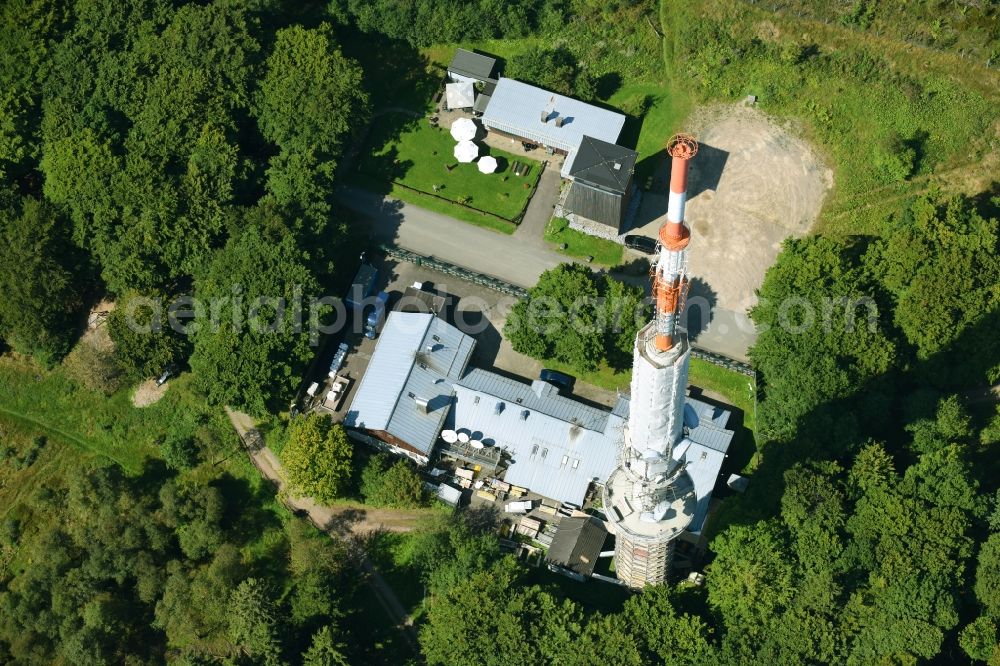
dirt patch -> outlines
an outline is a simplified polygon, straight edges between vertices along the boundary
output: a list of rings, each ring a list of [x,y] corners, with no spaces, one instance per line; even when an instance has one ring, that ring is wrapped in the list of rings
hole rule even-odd
[[[697,137],[701,148],[690,166],[686,217],[693,234],[689,254],[691,276],[702,279],[717,307],[742,313],[755,302],[755,290],[761,285],[766,270],[774,261],[785,237],[805,235],[818,217],[824,198],[833,184],[832,172],[790,125],[779,123],[753,108],[741,104],[701,108],[690,117],[685,129]],[[656,179],[656,193],[645,193],[639,220],[641,232],[654,237],[665,216],[668,167],[666,162]]]
[[[137,386],[132,395],[132,403],[135,407],[142,408],[153,404],[160,400],[165,394],[168,388],[168,382],[158,387],[154,379],[148,379]]]
[[[95,305],[89,313],[87,327],[80,339],[80,343],[88,344],[100,352],[113,352],[114,344],[110,337],[106,324],[107,318],[115,308],[115,301],[104,299]]]

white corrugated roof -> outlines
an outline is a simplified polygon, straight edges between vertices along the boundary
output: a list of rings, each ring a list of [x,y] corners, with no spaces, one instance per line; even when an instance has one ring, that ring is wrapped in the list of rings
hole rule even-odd
[[[537,143],[571,152],[579,146],[584,134],[610,143],[616,143],[624,125],[625,118],[623,114],[601,108],[512,79],[500,78],[482,118],[482,122],[487,128],[499,130]],[[541,115],[544,110],[550,110],[548,122],[542,123]],[[564,120],[562,127],[557,127],[555,121],[558,116]]]
[[[529,385],[482,370],[473,369],[456,386],[456,405],[448,419],[449,427],[468,430],[477,438],[504,449],[510,454],[511,462],[504,477],[507,482],[555,500],[581,504],[592,480],[603,482],[615,468],[621,429],[625,421],[619,416],[558,395],[554,388],[544,382]]]
[[[384,430],[428,455],[435,443],[453,399],[453,384],[464,372],[475,343],[474,339],[429,313],[391,312],[381,333],[367,370],[361,381],[345,420],[347,426],[372,430]],[[427,401],[427,413],[418,405],[418,398]]]

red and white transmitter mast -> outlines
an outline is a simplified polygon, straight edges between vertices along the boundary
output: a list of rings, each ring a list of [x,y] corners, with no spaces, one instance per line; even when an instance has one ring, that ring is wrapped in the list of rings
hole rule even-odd
[[[688,164],[698,151],[698,143],[688,134],[676,134],[668,143],[667,150],[672,159],[667,219],[659,231],[658,257],[651,271],[655,318],[639,331],[635,340],[629,417],[620,451],[619,466],[609,478],[604,490],[605,512],[616,533],[616,574],[625,584],[633,588],[665,582],[669,572],[675,540],[694,518],[695,498],[693,482],[685,470],[684,455],[690,442],[683,437],[683,421],[690,352],[686,331],[679,325],[688,286],[686,250],[691,234],[684,221]]]

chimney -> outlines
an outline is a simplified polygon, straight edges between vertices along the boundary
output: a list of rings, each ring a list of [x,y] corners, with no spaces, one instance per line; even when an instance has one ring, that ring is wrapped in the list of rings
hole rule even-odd
[[[564,125],[564,119],[561,115],[556,117],[555,122],[555,126],[560,128]]]
[[[540,117],[541,121],[543,124],[547,123],[550,114],[547,110],[543,110]]]
[[[426,398],[415,396],[414,401],[419,412],[423,414],[427,414],[429,412],[428,401]]]

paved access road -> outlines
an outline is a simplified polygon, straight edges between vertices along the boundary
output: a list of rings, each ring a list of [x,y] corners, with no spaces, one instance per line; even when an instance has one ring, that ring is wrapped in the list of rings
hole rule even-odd
[[[431,256],[493,276],[526,288],[533,287],[542,272],[570,259],[552,249],[542,237],[544,224],[533,223],[511,235],[505,235],[353,186],[342,186],[338,192],[341,203],[365,217],[355,223],[368,223],[373,233],[378,239],[424,255]],[[709,325],[696,337],[695,344],[708,350],[741,360],[746,360],[746,351],[756,338],[745,315],[715,306]],[[558,174],[547,168],[539,190],[558,192]],[[528,212],[544,212],[536,206]]]

